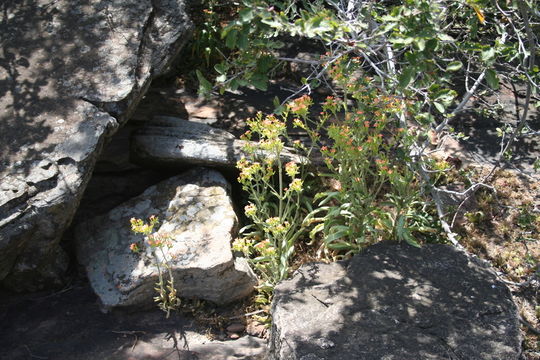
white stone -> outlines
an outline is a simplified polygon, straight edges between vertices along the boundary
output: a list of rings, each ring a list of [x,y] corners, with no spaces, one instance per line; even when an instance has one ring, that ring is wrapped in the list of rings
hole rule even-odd
[[[85,222],[76,227],[77,254],[79,262],[85,266],[91,285],[105,306],[145,306],[153,303],[154,289],[158,276],[155,259],[167,260],[172,267],[178,292],[181,297],[205,299],[220,304],[231,302],[248,295],[258,282],[244,259],[234,259],[230,245],[237,231],[237,220],[228,191],[230,186],[219,172],[202,168],[196,168],[186,173],[173,177],[147,189],[144,193],[115,208],[108,213]],[[130,218],[147,219],[153,214],[161,221],[155,227],[156,233],[171,235],[172,247],[154,253],[149,250],[134,253],[129,249],[132,243],[143,243],[144,237],[140,234],[134,234],[130,228]]]

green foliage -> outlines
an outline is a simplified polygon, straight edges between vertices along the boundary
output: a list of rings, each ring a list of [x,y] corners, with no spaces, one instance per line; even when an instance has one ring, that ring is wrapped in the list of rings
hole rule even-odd
[[[395,115],[401,112],[406,105],[400,98],[381,95],[379,90],[369,88],[369,79],[353,77],[359,60],[343,57],[329,69],[334,81],[345,89],[343,98],[328,97],[322,105],[322,110],[316,120],[312,119],[312,99],[305,95],[290,102],[282,109],[281,120],[273,115],[264,117],[260,114],[247,122],[250,129],[244,137],[248,140],[259,140],[245,145],[247,156],[237,163],[240,173],[239,180],[251,201],[245,208],[245,214],[253,222],[243,229],[245,235],[235,241],[234,248],[247,256],[267,284],[273,286],[288,275],[291,259],[294,254],[295,244],[303,233],[303,228],[309,228],[311,239],[322,239],[324,247],[342,256],[357,252],[363,247],[376,241],[389,239],[406,242],[414,246],[420,246],[414,236],[439,232],[430,226],[437,221],[428,213],[424,199],[420,195],[421,188],[417,183],[417,175],[407,164],[411,162],[409,148],[412,138],[405,129],[396,126]],[[336,188],[318,193],[315,198],[317,203],[314,210],[303,198],[307,162],[288,162],[284,167],[280,159],[286,142],[290,142],[286,128],[287,119],[292,121],[293,126],[301,128],[308,134],[314,147],[318,148],[324,159],[325,167],[318,175],[330,179]],[[314,148],[307,149],[297,141],[296,149],[309,158]],[[320,135],[326,129],[326,134]]]
[[[534,1],[515,0],[506,2],[493,2],[485,0],[445,0],[441,1],[423,0],[409,0],[401,2],[369,2],[353,1],[348,3],[329,1],[283,1],[243,0],[233,19],[221,28],[222,47],[227,48],[216,67],[216,87],[222,92],[226,89],[236,90],[240,86],[253,86],[259,89],[266,89],[266,84],[279,61],[295,61],[277,56],[283,44],[280,40],[284,35],[296,38],[302,37],[320,41],[329,51],[317,65],[320,69],[305,79],[305,90],[325,82],[327,65],[345,55],[360,57],[362,71],[373,76],[373,84],[388,95],[401,95],[415,100],[415,111],[418,121],[423,124],[445,119],[448,109],[456,110],[458,92],[464,81],[466,90],[470,90],[476,81],[487,88],[498,89],[501,74],[510,79],[529,79],[534,84],[540,83],[540,73],[536,67],[526,65],[530,54],[525,47],[527,35],[540,31],[536,23],[526,22],[522,10],[535,9]],[[201,92],[207,94],[211,89],[202,85]]]
[[[379,240],[389,239],[406,242],[414,246],[419,246],[412,232],[436,232],[428,225],[434,221],[424,209],[424,200],[420,197],[415,172],[407,165],[412,162],[409,156],[409,148],[412,138],[405,129],[397,126],[394,116],[402,111],[405,105],[399,98],[381,95],[378,90],[369,87],[369,79],[353,77],[359,60],[343,57],[333,65],[329,71],[335,81],[344,89],[343,98],[327,97],[313,131],[313,124],[306,123],[304,127],[314,144],[319,144],[328,172],[320,175],[331,179],[335,189],[320,193],[315,197],[320,201],[305,221],[311,224],[318,224],[310,232],[312,239],[321,231],[326,248],[346,252],[356,252],[362,247]],[[327,139],[319,134],[320,128],[327,128]]]
[[[450,182],[456,170],[450,171],[449,164],[430,161],[424,152],[429,145],[435,145],[438,136],[454,115],[465,109],[473,94],[480,92],[489,93],[501,87],[501,82],[526,81],[528,101],[538,90],[540,73],[534,57],[540,55],[536,34],[540,33],[537,5],[533,0],[490,1],[480,0],[331,1],[327,0],[241,0],[227,21],[220,21],[218,40],[215,44],[214,76],[197,72],[200,94],[207,95],[214,91],[236,90],[243,85],[265,90],[276,69],[284,62],[305,60],[280,57],[283,39],[308,39],[319,42],[327,51],[318,59],[309,61],[312,71],[303,81],[298,92],[282,103],[275,101],[276,109],[282,118],[259,116],[250,123],[252,136],[261,143],[252,148],[245,148],[248,156],[238,165],[242,173],[239,179],[252,200],[245,212],[253,222],[236,244],[252,261],[269,284],[274,284],[287,275],[294,249],[303,227],[310,227],[310,237],[322,240],[326,247],[343,255],[357,251],[366,244],[382,239],[394,239],[416,245],[415,237],[438,234],[438,225],[427,205],[423,194],[438,184]],[[325,159],[326,166],[321,175],[333,184],[334,189],[322,191],[316,198],[315,210],[302,204],[305,164],[299,164],[299,177],[286,175],[278,156],[288,138],[284,124],[288,119],[306,131]],[[323,85],[335,95],[322,104],[323,112],[317,117],[312,116],[311,97],[303,96],[287,104],[289,99]],[[524,118],[519,125],[506,125],[497,130],[501,138],[501,154],[510,159],[513,153],[509,147],[518,131],[522,134],[528,131]],[[273,153],[270,161],[260,158],[261,149]],[[481,215],[469,213],[470,221],[481,221]],[[444,215],[439,203],[438,211],[444,224]],[[291,215],[309,212],[307,219],[302,220],[302,215]]]

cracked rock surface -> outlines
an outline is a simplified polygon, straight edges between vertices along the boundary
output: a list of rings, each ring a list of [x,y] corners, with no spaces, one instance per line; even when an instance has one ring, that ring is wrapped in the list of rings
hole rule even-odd
[[[219,172],[202,168],[197,168],[161,182],[149,188],[142,194],[113,209],[108,213],[79,224],[75,229],[78,262],[84,265],[91,285],[105,307],[125,306],[150,307],[156,294],[154,289],[158,280],[157,262],[168,263],[172,271],[179,296],[208,300],[218,304],[225,304],[246,296],[252,292],[257,281],[244,258],[234,259],[231,249],[231,242],[237,231],[237,220],[229,194],[229,184]],[[163,251],[146,246],[144,236],[130,231],[130,218],[147,219],[152,215],[158,216],[159,222],[154,229],[157,235],[169,239],[171,245],[163,247]],[[141,252],[135,253],[129,249],[132,243],[140,244]]]
[[[452,359],[503,360],[520,359],[521,343],[517,310],[509,291],[486,267],[447,245],[426,245],[420,249],[404,244],[385,242],[370,247],[347,262],[326,264],[318,263],[304,265],[293,276],[276,287],[272,309],[273,321],[270,344],[270,359],[378,359]]]
[[[162,73],[187,40],[192,25],[185,12],[183,0],[87,0],[75,1],[23,0],[4,3],[0,16],[0,32],[3,36],[0,51],[0,194],[0,283],[14,290],[35,290],[60,284],[69,260],[58,244],[63,233],[71,221],[103,144],[125,121],[148,87],[152,78]]]

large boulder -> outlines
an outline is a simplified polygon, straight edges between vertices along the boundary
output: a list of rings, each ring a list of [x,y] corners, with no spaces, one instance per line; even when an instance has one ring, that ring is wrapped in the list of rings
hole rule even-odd
[[[93,288],[105,306],[145,306],[153,303],[154,289],[158,276],[155,257],[168,262],[172,270],[179,294],[183,297],[204,299],[220,304],[227,303],[241,298],[252,292],[257,281],[244,258],[234,259],[231,249],[231,242],[237,231],[237,220],[229,194],[229,185],[220,173],[202,168],[196,168],[183,174],[173,177],[147,189],[144,193],[111,210],[108,214],[96,217],[78,225],[75,229],[78,261],[84,265]],[[130,218],[147,219],[152,215],[157,216],[161,223],[155,228],[158,234],[166,234],[171,240],[171,248],[164,247],[164,259],[159,250],[155,256],[149,247],[138,253],[129,250],[132,243],[143,244],[143,235],[133,233],[130,228]]]
[[[519,359],[521,343],[517,310],[509,291],[490,270],[451,247],[444,245],[426,245],[420,249],[406,245],[386,242],[372,246],[349,261],[329,264],[315,263],[302,266],[290,280],[285,281],[276,287],[272,309],[273,323],[271,332],[270,359],[359,359],[368,360],[449,359],[506,360]]]
[[[184,0],[87,0],[75,1],[24,0],[7,2],[2,6],[0,64],[0,196],[0,282],[14,290],[33,290],[60,283],[68,260],[58,244],[63,233],[70,223],[91,173],[96,159],[106,139],[124,123],[154,77],[164,71],[188,38],[191,25],[184,8]]]

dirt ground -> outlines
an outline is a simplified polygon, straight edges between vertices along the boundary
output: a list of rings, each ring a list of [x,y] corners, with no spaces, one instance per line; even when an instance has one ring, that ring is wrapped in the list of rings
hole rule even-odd
[[[120,360],[165,359],[185,360],[208,359],[258,359],[265,352],[266,342],[261,338],[245,335],[236,340],[218,341],[227,339],[228,335],[217,327],[210,324],[204,324],[190,314],[175,312],[167,320],[164,313],[156,309],[140,312],[131,312],[123,310],[116,310],[106,313],[101,311],[97,298],[84,278],[79,277],[62,290],[22,295],[0,291],[0,359],[5,360],[42,359],[57,360]],[[221,309],[221,317],[226,325],[234,320],[229,319],[230,309]]]

